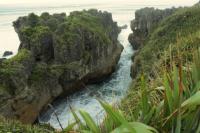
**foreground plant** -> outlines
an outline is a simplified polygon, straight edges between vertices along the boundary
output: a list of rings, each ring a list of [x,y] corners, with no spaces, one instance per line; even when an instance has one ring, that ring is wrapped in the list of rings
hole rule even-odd
[[[105,111],[106,115],[105,116],[104,122],[103,120],[102,124],[98,125],[96,123],[88,113],[84,111],[79,111],[80,114],[83,119],[83,121],[80,119],[73,109],[72,108],[72,113],[74,117],[76,122],[68,126],[64,131],[64,132],[68,132],[74,128],[74,126],[75,126],[79,127],[75,130],[78,132],[85,133],[157,133],[156,129],[153,128],[149,126],[139,122],[131,122],[127,121],[120,110],[114,108],[110,105],[105,102],[101,101],[99,101],[99,102]]]
[[[200,133],[200,60],[200,53],[196,52],[194,56],[193,63],[187,67],[183,67],[180,59],[178,65],[172,65],[171,70],[165,70],[163,78],[163,89],[159,90],[159,92],[162,92],[162,97],[160,103],[156,104],[150,100],[150,94],[146,91],[151,89],[148,88],[148,84],[142,75],[141,81],[140,92],[141,96],[140,101],[140,105],[138,111],[138,115],[137,119],[146,124],[152,125],[158,129],[162,132],[181,133]],[[156,88],[154,91],[158,91]]]
[[[160,132],[181,133],[200,133],[200,60],[200,53],[196,52],[194,57],[193,64],[191,67],[186,68],[181,65],[181,63],[177,65],[173,64],[170,70],[165,70],[163,78],[163,89],[159,90],[162,94],[162,97],[160,103],[156,104],[150,100],[151,95],[148,87],[148,83],[143,76],[141,77],[140,88],[140,103],[137,110],[133,115],[136,122],[129,122],[125,117],[120,110],[117,109],[102,101],[99,101],[106,113],[106,117],[101,125],[97,125],[96,123],[88,113],[84,111],[79,111],[80,114],[84,121],[82,122],[76,113],[72,110],[76,122],[68,127],[68,131],[72,129],[74,125],[78,125],[78,129],[77,131],[85,133],[157,133],[157,129],[150,127],[152,126],[157,128]],[[155,89],[154,91],[159,91]]]
[[[194,57],[194,62],[191,69],[187,68],[183,69],[184,68],[180,65],[177,67],[174,65],[172,70],[171,73],[165,73],[164,80],[164,85],[165,89],[164,96],[163,117],[164,117],[162,126],[164,127],[162,128],[170,129],[172,133],[173,132],[179,133],[182,132],[188,133],[189,132],[200,132],[200,107],[199,109],[200,101],[200,69],[199,58],[200,60],[199,52],[197,52]]]
[[[55,130],[49,125],[43,125],[45,124],[37,125],[31,125],[23,124],[18,121],[4,118],[4,117],[0,115],[0,133],[55,133]]]

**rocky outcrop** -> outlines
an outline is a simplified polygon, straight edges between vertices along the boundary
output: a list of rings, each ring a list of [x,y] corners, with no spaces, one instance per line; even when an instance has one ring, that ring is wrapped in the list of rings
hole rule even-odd
[[[6,117],[18,119],[25,123],[33,123],[36,119],[42,109],[56,98],[62,95],[67,95],[83,88],[86,84],[98,82],[102,80],[113,72],[123,49],[122,45],[117,40],[120,30],[117,25],[117,23],[112,20],[112,15],[107,12],[103,12],[95,10],[91,10],[72,12],[68,17],[64,14],[55,14],[51,15],[47,13],[43,13],[40,17],[32,13],[25,17],[19,17],[14,23],[14,27],[18,35],[21,42],[18,53],[15,57],[6,60],[0,63],[0,114]]]
[[[168,16],[169,16],[174,13],[177,9],[178,8],[174,8],[162,10],[158,9],[150,8],[142,8],[144,9],[137,10],[135,13],[135,19],[131,21],[131,28],[133,32],[129,35],[128,39],[134,50],[138,50],[137,51],[133,57],[133,59],[132,57],[133,63],[131,69],[131,77],[134,78],[136,77],[141,65],[140,64],[140,57],[137,56],[140,51],[140,49],[144,44],[144,43],[148,36],[153,30],[153,29],[157,27],[162,20]]]
[[[119,27],[121,29],[127,29],[128,27],[128,25],[126,24]]]
[[[3,55],[3,57],[9,56],[14,54],[13,53],[12,51],[5,51]]]
[[[135,19],[131,21],[131,28],[133,32],[133,33],[130,34],[128,40],[129,38],[129,41],[135,50],[139,49],[142,45],[143,45],[144,41],[148,35],[159,23],[162,20],[173,13],[178,9],[174,8],[162,10],[153,8],[148,8],[148,7],[136,11],[135,14]]]

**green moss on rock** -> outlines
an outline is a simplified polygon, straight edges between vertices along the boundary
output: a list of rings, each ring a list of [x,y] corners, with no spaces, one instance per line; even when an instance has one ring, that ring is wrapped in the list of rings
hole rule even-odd
[[[27,65],[29,65],[29,62],[32,62],[32,55],[30,51],[25,49],[21,49],[18,53],[17,55],[12,58],[5,60],[1,63],[0,64],[0,88],[5,88],[2,90],[6,90],[12,94],[13,94],[15,89],[16,89],[12,83],[12,77],[19,77],[23,74],[22,72],[25,68],[26,70]],[[23,76],[25,76],[24,74]]]
[[[23,63],[28,60],[30,60],[31,56],[31,55],[30,51],[26,50],[27,49],[23,49],[19,51],[17,55],[12,58],[8,59],[4,61],[0,64],[1,69],[0,70],[0,75],[3,76],[3,75],[6,76],[12,75],[16,74],[16,73],[19,69],[23,67]]]

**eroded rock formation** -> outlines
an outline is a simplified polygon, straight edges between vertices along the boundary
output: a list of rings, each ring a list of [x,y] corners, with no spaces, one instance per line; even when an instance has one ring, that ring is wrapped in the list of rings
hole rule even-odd
[[[135,19],[131,21],[131,28],[133,32],[133,33],[130,34],[128,39],[132,46],[134,50],[138,50],[137,51],[133,57],[133,59],[132,57],[133,63],[131,69],[131,77],[134,78],[136,77],[141,65],[140,64],[140,57],[137,56],[140,51],[140,49],[144,44],[145,40],[148,39],[148,35],[157,27],[162,20],[174,13],[177,9],[178,8],[174,8],[162,10],[158,9],[150,8],[142,8],[144,9],[137,10],[135,13]]]
[[[43,13],[40,17],[32,13],[25,17],[18,18],[14,23],[14,27],[18,35],[21,42],[18,53],[15,57],[5,60],[0,63],[0,114],[9,118],[14,118],[26,123],[33,123],[42,109],[49,103],[59,96],[66,94],[67,95],[80,89],[84,88],[85,85],[89,83],[95,83],[105,78],[113,72],[123,49],[122,45],[117,40],[120,30],[117,25],[117,23],[112,20],[112,15],[107,12],[103,12],[95,10],[91,10],[72,12],[68,17],[64,14],[56,14],[50,15],[47,13]]]
[[[129,41],[135,50],[139,49],[142,45],[143,45],[144,41],[148,35],[159,23],[162,20],[176,11],[176,8],[167,9],[163,10],[152,8],[148,8],[148,7],[136,11],[135,14],[135,19],[131,21],[131,28],[133,32],[129,36]]]
[[[5,51],[3,55],[3,57],[9,56],[14,54],[13,53],[12,51]]]

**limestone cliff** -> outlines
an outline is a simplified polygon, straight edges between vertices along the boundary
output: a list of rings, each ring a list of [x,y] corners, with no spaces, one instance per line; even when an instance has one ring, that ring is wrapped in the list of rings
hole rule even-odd
[[[135,19],[131,21],[131,28],[133,32],[129,36],[129,41],[135,50],[139,49],[142,45],[143,45],[144,41],[148,35],[159,23],[162,20],[173,13],[178,9],[174,8],[168,9],[163,10],[152,8],[147,7],[136,11],[135,14]]]
[[[59,96],[63,95],[67,95],[83,88],[86,84],[98,82],[98,81],[102,80],[113,72],[123,49],[122,45],[117,40],[120,30],[117,25],[117,23],[112,20],[112,15],[107,12],[103,12],[94,9],[86,11],[87,10],[72,12],[68,17],[64,13],[60,14],[55,14],[51,15],[47,13],[43,13],[40,17],[32,13],[25,17],[18,18],[13,24],[21,42],[18,53],[16,56],[10,59],[2,61],[0,65],[0,114],[9,118],[14,118],[26,123],[33,123],[36,119],[42,109],[49,103]]]
[[[131,69],[131,77],[134,78],[136,77],[141,68],[141,61],[139,56],[136,56],[139,54],[140,50],[143,46],[145,42],[148,38],[148,35],[159,25],[162,20],[171,15],[178,9],[176,8],[167,9],[163,10],[157,9],[147,7],[136,11],[135,14],[135,19],[131,21],[131,28],[133,32],[133,33],[130,34],[128,39],[132,46],[134,50],[137,50],[132,58],[133,62]],[[149,58],[151,57],[146,57]]]

